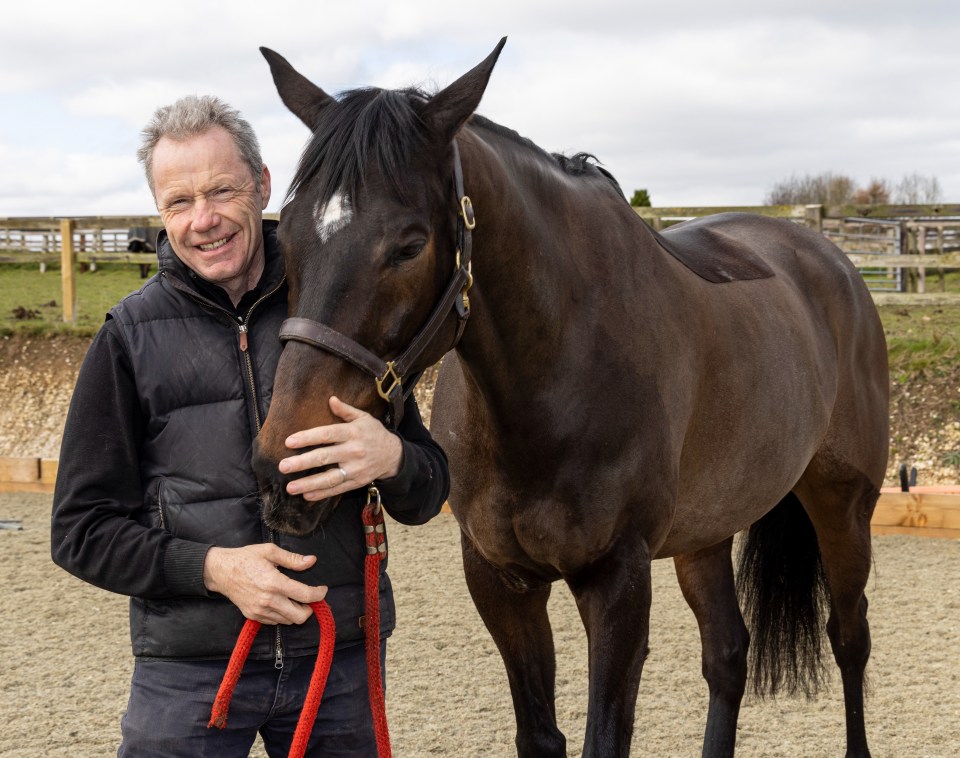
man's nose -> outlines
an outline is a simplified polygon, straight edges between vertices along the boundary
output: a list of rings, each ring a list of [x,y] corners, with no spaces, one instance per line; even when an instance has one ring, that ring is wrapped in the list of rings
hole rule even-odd
[[[219,215],[216,209],[216,204],[204,197],[200,197],[195,201],[193,209],[193,217],[191,225],[194,231],[200,232],[204,232],[216,227],[220,221]]]

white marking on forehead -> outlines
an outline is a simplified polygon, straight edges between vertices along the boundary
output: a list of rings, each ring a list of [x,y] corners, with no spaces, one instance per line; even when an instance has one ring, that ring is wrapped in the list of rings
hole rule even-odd
[[[331,237],[349,224],[352,218],[352,210],[348,196],[339,189],[326,204],[322,205],[318,201],[314,208],[315,229],[322,242],[326,243]]]

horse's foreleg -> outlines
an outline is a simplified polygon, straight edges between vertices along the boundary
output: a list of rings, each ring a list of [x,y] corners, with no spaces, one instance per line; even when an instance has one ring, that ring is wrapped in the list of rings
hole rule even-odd
[[[517,724],[516,745],[519,758],[565,758],[566,742],[556,723],[555,706],[555,652],[547,608],[551,584],[543,584],[520,592],[513,583],[504,582],[502,573],[479,554],[468,538],[461,532],[461,543],[466,581],[472,598],[504,661],[511,690]]]
[[[745,690],[749,636],[741,614],[736,594],[731,557],[732,537],[722,543],[695,553],[675,557],[676,572],[683,595],[696,617],[700,632],[702,648],[702,669],[709,688],[709,706],[703,748],[703,757],[732,756],[735,750],[736,730],[741,701]]]
[[[636,532],[625,532],[619,544],[587,569],[568,579],[587,632],[589,647],[589,699],[583,755],[593,758],[611,758],[629,755],[639,683],[644,662],[648,652],[649,618],[651,598],[650,551],[644,539]]]

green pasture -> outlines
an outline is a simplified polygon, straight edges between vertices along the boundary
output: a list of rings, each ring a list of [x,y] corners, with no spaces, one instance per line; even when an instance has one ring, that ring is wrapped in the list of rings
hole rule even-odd
[[[126,264],[100,264],[97,269],[77,274],[77,324],[68,326],[62,322],[61,281],[59,268],[51,267],[42,274],[36,265],[0,265],[0,335],[24,334],[29,335],[58,334],[93,335],[99,327],[107,310],[124,296],[143,285],[138,266]],[[960,366],[960,306],[883,306],[880,311],[887,336],[892,374],[895,380],[903,381],[916,374],[936,374]],[[947,291],[960,291],[960,271],[947,274],[946,287]]]
[[[60,267],[49,267],[42,273],[37,265],[0,265],[0,335],[23,334],[31,335],[58,334],[93,335],[102,323],[106,312],[125,295],[140,288],[145,280],[141,279],[138,266],[127,264],[99,264],[95,270],[76,274],[77,297],[77,323],[69,326],[62,321],[62,290]],[[151,274],[157,270],[153,265]]]

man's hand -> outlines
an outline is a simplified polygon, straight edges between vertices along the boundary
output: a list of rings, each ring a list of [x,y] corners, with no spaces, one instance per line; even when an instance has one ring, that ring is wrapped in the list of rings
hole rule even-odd
[[[292,579],[279,571],[278,566],[294,570],[303,570],[315,563],[316,557],[296,554],[272,544],[266,543],[237,548],[211,547],[206,555],[203,576],[205,585],[210,590],[224,595],[239,607],[245,617],[266,624],[302,624],[314,614],[308,603],[318,602],[326,596],[327,590],[325,586],[314,587]]]
[[[332,397],[329,402],[332,413],[345,422],[312,428],[287,437],[286,446],[292,449],[316,446],[320,447],[280,460],[279,469],[285,475],[328,465],[334,468],[289,482],[286,489],[289,494],[300,494],[308,501],[322,500],[367,485],[375,480],[393,477],[399,473],[402,464],[403,450],[399,437],[387,430],[382,423],[369,414]]]

